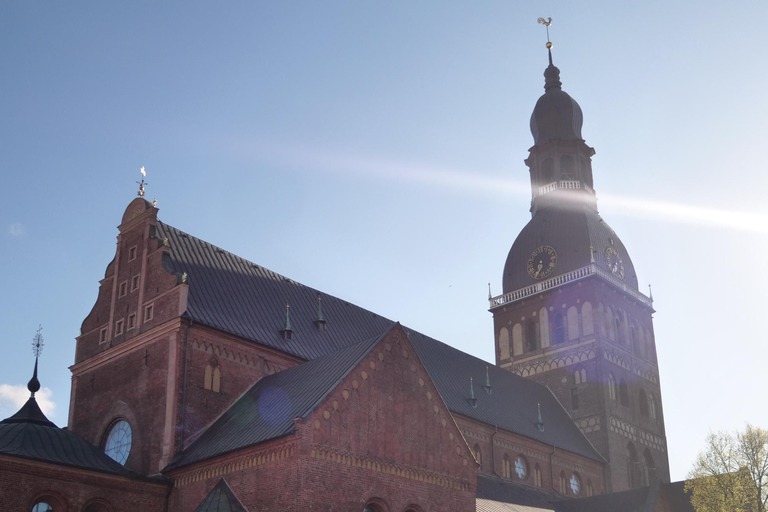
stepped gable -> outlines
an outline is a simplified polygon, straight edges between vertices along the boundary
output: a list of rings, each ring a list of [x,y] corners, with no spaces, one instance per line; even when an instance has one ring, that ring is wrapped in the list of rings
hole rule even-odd
[[[226,481],[222,478],[195,510],[194,512],[248,512],[237,497],[236,497]]]
[[[168,471],[203,460],[295,433],[294,418],[306,418],[314,409],[336,386],[370,351],[392,328],[380,335],[325,356],[262,378],[241,397],[194,442],[178,456],[164,471]]]
[[[189,287],[188,308],[185,315],[194,321],[274,348],[311,361],[367,340],[376,339],[393,326],[395,322],[343,300],[321,293],[326,329],[320,329],[315,325],[318,291],[260,266],[158,221],[158,237],[168,237],[170,252],[163,264],[170,273],[186,274]],[[404,327],[420,358],[447,406],[451,411],[598,461],[605,461],[572,421],[554,395],[544,386],[513,374],[422,334]],[[285,324],[285,303],[291,306],[292,339],[288,340],[279,333]],[[470,375],[475,380],[478,405],[475,409],[468,402]],[[480,386],[485,382],[485,367],[489,368],[494,393],[487,395]],[[538,402],[546,424],[543,432],[536,427]],[[207,455],[198,454],[196,461],[226,452],[211,448]],[[252,445],[272,438],[254,435]]]
[[[59,428],[46,417],[39,407],[33,395],[16,414],[0,422],[0,454],[104,473],[135,478],[147,479],[128,470],[98,449],[77,435],[68,430]]]

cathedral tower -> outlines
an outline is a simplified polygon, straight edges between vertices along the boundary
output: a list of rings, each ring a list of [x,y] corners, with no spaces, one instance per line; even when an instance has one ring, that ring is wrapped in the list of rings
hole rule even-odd
[[[547,385],[608,463],[606,478],[609,492],[648,485],[654,478],[669,482],[669,468],[652,318],[652,299],[638,291],[638,279],[628,252],[619,238],[598,213],[590,160],[595,151],[582,140],[582,112],[577,102],[561,89],[560,70],[553,65],[551,53],[545,75],[545,93],[538,99],[530,120],[534,144],[525,163],[529,168],[532,194],[531,219],[515,240],[507,258],[503,276],[503,294],[489,300],[494,319],[497,366]],[[546,410],[541,412],[546,429]]]

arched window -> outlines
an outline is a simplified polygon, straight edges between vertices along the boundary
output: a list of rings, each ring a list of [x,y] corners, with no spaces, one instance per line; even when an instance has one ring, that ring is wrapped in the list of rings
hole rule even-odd
[[[573,181],[577,179],[576,176],[574,161],[572,155],[563,155],[560,159],[561,180],[566,180]]]
[[[212,388],[212,383],[213,367],[209,364],[207,364],[205,368],[204,379],[204,389],[209,390]]]
[[[475,459],[479,465],[480,464],[482,470],[482,455],[481,450],[478,444],[475,444],[473,450],[475,458]]]
[[[537,327],[535,322],[531,320],[527,323],[526,330],[526,351],[529,352],[537,350],[538,346]]]
[[[511,477],[511,462],[509,457],[506,453],[503,457],[502,464],[502,477],[505,478],[510,479]]]
[[[524,480],[528,477],[528,464],[523,456],[519,455],[515,461],[515,472],[519,479]]]
[[[634,326],[630,326],[630,349],[634,354],[639,356],[640,352],[640,348],[637,343],[636,336],[636,334]]]
[[[546,307],[542,307],[539,311],[539,324],[538,322],[539,330],[538,336],[539,342],[539,348],[546,348],[550,346],[549,321],[549,317],[548,312]]]
[[[624,345],[626,342],[621,322],[618,316],[614,316],[614,326],[616,334],[616,339],[618,340],[619,344]]]
[[[651,419],[656,420],[657,418],[657,407],[655,397],[653,394],[649,394],[649,411]]]
[[[609,398],[613,400],[616,400],[616,385],[615,378],[612,373],[608,373],[608,390]]]
[[[579,495],[581,492],[581,479],[577,473],[572,473],[570,480],[570,488],[571,492],[575,495]]]
[[[586,383],[586,370],[583,368],[577,368],[574,373],[574,376],[575,384],[581,384]]]
[[[363,509],[363,512],[386,512],[388,509],[384,501],[378,498],[372,498],[365,506]]]
[[[646,448],[643,454],[644,455],[645,477],[645,484],[650,485],[656,477],[656,469],[654,460],[651,454],[649,449]]]
[[[629,487],[634,488],[639,486],[639,474],[638,467],[639,465],[637,453],[633,443],[629,442],[627,446],[627,472],[629,479]]]
[[[509,331],[506,327],[502,327],[499,332],[498,342],[499,346],[499,356],[501,360],[507,360],[510,356],[510,342]]]
[[[212,391],[217,393],[220,392],[221,380],[221,375],[220,368],[217,366],[218,367],[214,368],[213,373]]]
[[[48,503],[44,501],[39,501],[32,507],[32,512],[54,512],[54,510],[53,506]]]
[[[516,323],[512,329],[512,356],[520,356],[523,352],[523,331],[521,323]]]
[[[559,313],[555,313],[553,319],[554,339],[554,343],[557,344],[563,343],[565,340],[565,328],[563,316]]]
[[[593,485],[590,479],[588,479],[586,487],[586,493],[587,497],[590,497],[594,495],[594,492]]]
[[[104,448],[104,453],[121,465],[125,464],[129,456],[132,444],[132,431],[128,422],[124,420],[117,420],[111,427],[106,437]]]
[[[542,475],[540,466],[537,463],[533,471],[533,481],[535,486],[538,487],[542,487]]]
[[[578,311],[575,306],[568,307],[567,314],[568,340],[574,340],[579,338],[579,326]]]
[[[619,385],[619,396],[620,402],[622,406],[629,407],[629,396],[628,387],[624,379],[621,379]]]
[[[214,361],[214,364],[207,364],[205,369],[204,384],[204,388],[216,392],[220,392],[220,385],[221,375],[220,368],[216,365],[216,361]]]
[[[572,388],[571,391],[571,406],[572,410],[578,410],[579,408],[579,392],[578,388]]]
[[[644,390],[642,388],[639,392],[639,404],[640,414],[645,417],[649,416],[649,405],[647,396]]]
[[[551,158],[546,158],[542,163],[542,181],[541,185],[546,185],[555,181],[554,172],[554,160]]]
[[[583,335],[586,336],[594,334],[594,324],[593,311],[591,303],[586,300],[582,305],[581,316],[582,314],[582,327]]]
[[[617,332],[617,328],[614,315],[610,307],[606,307],[605,319],[606,329],[608,333],[609,340],[616,341]]]
[[[567,481],[565,473],[561,470],[559,477],[559,489],[558,489],[561,494],[567,494]]]

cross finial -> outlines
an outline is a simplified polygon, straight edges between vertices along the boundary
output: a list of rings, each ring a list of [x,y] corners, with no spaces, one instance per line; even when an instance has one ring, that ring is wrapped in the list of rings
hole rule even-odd
[[[142,178],[140,182],[138,181],[135,183],[139,184],[139,189],[137,193],[138,198],[139,197],[144,197],[145,193],[145,185],[149,184],[145,182],[144,178],[146,177],[146,173],[145,168],[143,165],[140,169],[141,175],[142,173]]]

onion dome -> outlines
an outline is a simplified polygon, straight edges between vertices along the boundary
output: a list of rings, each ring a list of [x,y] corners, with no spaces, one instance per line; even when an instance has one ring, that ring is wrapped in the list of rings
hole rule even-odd
[[[544,72],[545,82],[545,94],[541,96],[537,102],[531,117],[530,126],[535,145],[545,144],[553,140],[582,140],[581,131],[583,120],[582,110],[577,102],[561,89],[560,70],[553,65],[550,51],[549,58],[549,65]]]
[[[617,235],[594,209],[585,204],[575,204],[568,208],[548,208],[538,211],[520,233],[511,247],[505,264],[503,278],[503,293],[508,293],[585,267],[593,263],[633,289],[638,291],[638,282],[635,270],[627,250]]]

